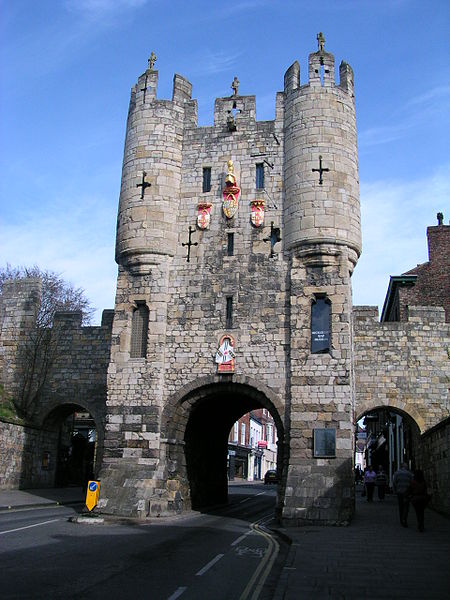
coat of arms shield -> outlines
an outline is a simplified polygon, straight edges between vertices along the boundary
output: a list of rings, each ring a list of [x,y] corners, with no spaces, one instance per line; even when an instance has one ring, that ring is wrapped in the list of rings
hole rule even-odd
[[[260,199],[259,200],[255,200],[251,202],[251,214],[250,216],[252,225],[257,228],[262,226],[264,222],[264,217],[265,201]]]
[[[208,203],[199,203],[198,205],[197,224],[198,228],[203,230],[208,229],[210,225],[211,211],[212,204]]]
[[[223,191],[223,211],[227,218],[232,218],[238,210],[238,201],[240,189],[237,185],[236,177],[234,171],[233,161],[229,160],[227,164],[228,168],[228,172],[225,179],[225,187]]]

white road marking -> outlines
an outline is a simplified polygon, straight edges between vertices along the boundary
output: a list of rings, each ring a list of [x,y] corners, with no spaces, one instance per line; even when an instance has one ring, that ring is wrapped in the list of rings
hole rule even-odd
[[[186,591],[187,587],[180,587],[167,599],[170,600],[175,600],[179,597]]]
[[[249,535],[250,535],[251,531],[249,531],[247,532],[238,538],[233,542],[232,541],[231,546],[235,546],[236,545],[242,541]]]
[[[0,532],[0,536],[1,535],[18,531],[24,530],[29,528],[33,528],[39,526],[56,522],[62,520],[60,519],[52,519],[54,520],[50,520],[22,527],[14,529],[4,531]]]
[[[198,572],[197,571],[196,576],[201,576],[206,572],[224,556],[224,554],[219,554],[213,559]]]
[[[248,497],[244,499],[239,502],[240,504],[243,503],[244,503],[250,500],[251,498],[252,497]]]

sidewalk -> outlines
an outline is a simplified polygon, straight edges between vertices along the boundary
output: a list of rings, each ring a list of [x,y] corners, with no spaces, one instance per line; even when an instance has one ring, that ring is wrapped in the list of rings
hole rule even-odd
[[[407,528],[400,527],[396,495],[390,495],[381,503],[375,498],[370,504],[358,492],[356,514],[349,527],[309,527],[281,530],[293,541],[274,598],[276,600],[316,600],[324,598],[343,599],[403,599],[438,600],[450,598],[450,520],[429,509],[425,510],[425,533],[418,532],[415,512],[411,505]]]
[[[62,504],[74,504],[84,502],[85,498],[85,491],[80,487],[68,487],[66,488],[58,488],[23,490],[0,490],[0,511],[4,512],[12,509],[16,509],[48,506]]]

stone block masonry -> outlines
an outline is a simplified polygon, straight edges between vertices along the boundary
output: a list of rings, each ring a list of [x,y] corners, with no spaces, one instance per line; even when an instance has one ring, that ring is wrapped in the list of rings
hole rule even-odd
[[[354,329],[354,359],[356,394],[356,418],[377,407],[390,406],[408,414],[416,421],[422,433],[433,427],[450,415],[450,403],[448,395],[448,387],[450,379],[450,365],[449,354],[450,326],[445,320],[445,312],[443,308],[409,306],[408,321],[378,323],[378,310],[373,307],[355,307],[353,311]]]
[[[334,81],[334,57],[321,48],[310,56],[308,82],[301,86],[298,62],[286,72],[284,91],[277,94],[274,121],[257,122],[255,96],[241,96],[235,87],[232,96],[215,99],[214,126],[197,127],[197,103],[192,98],[192,85],[179,75],[174,76],[173,101],[156,99],[157,71],[149,67],[132,90],[125,143],[116,248],[119,271],[109,370],[102,502],[103,510],[123,514],[160,514],[222,500],[226,482],[226,442],[232,423],[249,409],[265,407],[273,414],[280,438],[279,467],[282,478],[279,512],[289,524],[348,522],[352,514],[352,430],[353,408],[350,277],[361,250],[353,74],[350,67],[342,62],[339,85]],[[311,304],[326,297],[330,307],[331,339],[328,353],[311,354]],[[336,454],[331,458],[313,458],[313,432],[318,426],[336,431]],[[214,358],[223,335],[231,335],[236,352],[235,369],[228,375],[218,375]],[[133,323],[143,304],[149,316],[145,356],[132,358]],[[230,159],[240,194],[236,213],[232,217],[223,210],[223,193]],[[252,220],[252,204],[256,202],[264,206],[264,222],[257,227]],[[198,226],[199,205],[209,207],[208,226]],[[203,169],[210,170],[210,189],[203,189]],[[141,189],[142,174],[151,185]],[[325,171],[315,173],[320,163]]]

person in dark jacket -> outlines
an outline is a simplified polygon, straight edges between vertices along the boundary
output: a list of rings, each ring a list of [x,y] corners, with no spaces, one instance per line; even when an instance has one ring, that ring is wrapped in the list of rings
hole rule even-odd
[[[400,522],[403,527],[407,527],[407,520],[409,509],[409,502],[408,489],[413,477],[412,473],[408,469],[406,463],[402,463],[400,468],[394,473],[393,480],[393,489],[397,496],[399,509]]]
[[[427,492],[427,485],[422,470],[415,470],[414,473],[413,478],[408,489],[408,495],[416,513],[419,532],[424,532],[424,511],[430,497]]]

